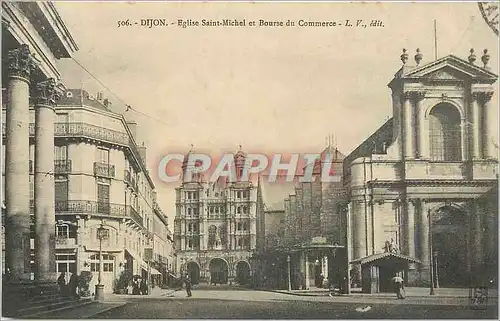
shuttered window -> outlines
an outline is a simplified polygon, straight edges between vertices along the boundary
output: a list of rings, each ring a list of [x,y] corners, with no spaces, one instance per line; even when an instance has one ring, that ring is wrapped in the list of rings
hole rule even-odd
[[[98,183],[97,195],[98,197],[98,209],[99,213],[109,214],[110,206],[109,202],[110,200],[110,186],[106,184],[104,184]]]

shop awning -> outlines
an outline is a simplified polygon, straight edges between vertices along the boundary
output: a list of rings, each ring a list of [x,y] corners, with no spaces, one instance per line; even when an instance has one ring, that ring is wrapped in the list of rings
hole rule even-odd
[[[384,263],[390,262],[399,263],[422,263],[417,259],[413,258],[397,253],[389,252],[380,253],[371,255],[351,261],[350,264],[356,264],[367,265],[365,264],[378,265]]]
[[[146,262],[136,254],[131,251],[127,250],[125,251],[130,254],[134,260],[138,261],[141,268],[142,268],[147,270],[147,266],[148,266]]]
[[[154,275],[161,275],[161,273],[157,270],[151,267],[151,274]]]

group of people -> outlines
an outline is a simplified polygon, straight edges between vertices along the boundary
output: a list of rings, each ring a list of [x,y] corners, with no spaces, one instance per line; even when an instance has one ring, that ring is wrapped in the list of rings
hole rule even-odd
[[[128,289],[128,293],[130,293],[133,295],[147,295],[148,293],[148,287],[147,282],[145,278],[139,278],[141,277],[137,278],[134,278],[130,283]]]
[[[72,273],[69,279],[68,283],[66,283],[66,274],[65,272],[61,272],[60,276],[58,277],[57,282],[61,296],[69,296],[71,297],[78,298],[77,290],[78,286],[78,277],[76,273]]]

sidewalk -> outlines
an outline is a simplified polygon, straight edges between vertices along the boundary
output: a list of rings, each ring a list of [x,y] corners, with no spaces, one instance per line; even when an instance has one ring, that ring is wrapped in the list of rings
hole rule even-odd
[[[430,289],[425,287],[406,287],[406,296],[416,298],[456,298],[469,299],[469,288],[440,288],[434,289],[434,295],[430,295]],[[267,291],[291,295],[306,296],[329,296],[329,290],[317,288],[313,288],[309,290],[294,290],[290,291],[286,290],[258,289],[258,290]],[[366,293],[361,293],[361,289],[352,289],[350,294],[339,295],[340,297],[367,298],[390,298],[394,297],[395,293],[376,293],[372,294]],[[488,298],[492,300],[498,300],[498,293],[497,289],[488,289]]]
[[[166,297],[171,297],[178,290],[172,289],[162,289],[157,287],[152,289],[150,294],[146,295],[142,295],[120,294],[106,294],[105,298],[105,302],[126,302],[127,300],[134,299],[146,299]]]

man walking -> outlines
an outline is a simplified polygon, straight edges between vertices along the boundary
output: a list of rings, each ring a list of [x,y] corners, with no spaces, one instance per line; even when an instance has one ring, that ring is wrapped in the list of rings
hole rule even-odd
[[[187,297],[191,297],[192,296],[191,289],[192,285],[191,280],[189,274],[186,274],[185,278],[184,279],[185,286],[187,295]]]

